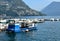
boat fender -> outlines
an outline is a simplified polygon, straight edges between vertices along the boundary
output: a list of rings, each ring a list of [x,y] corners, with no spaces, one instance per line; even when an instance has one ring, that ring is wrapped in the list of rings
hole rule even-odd
[[[30,30],[26,29],[26,33],[27,32]]]

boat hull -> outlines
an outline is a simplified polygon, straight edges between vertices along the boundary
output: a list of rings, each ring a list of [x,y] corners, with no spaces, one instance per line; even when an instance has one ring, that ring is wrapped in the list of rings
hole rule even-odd
[[[37,29],[36,27],[31,27],[33,28],[25,28],[13,29],[6,29],[7,32],[26,32],[34,30],[38,30]]]

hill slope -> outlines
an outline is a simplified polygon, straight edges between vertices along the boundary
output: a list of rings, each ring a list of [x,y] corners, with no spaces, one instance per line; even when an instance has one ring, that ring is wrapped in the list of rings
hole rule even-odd
[[[44,13],[50,16],[60,16],[60,2],[53,2],[50,4],[42,10],[42,13]]]
[[[28,6],[21,0],[0,0],[0,16],[4,16],[2,15],[12,17],[16,16],[14,17],[19,16],[27,16],[30,15],[28,16],[33,15],[41,15],[39,16],[45,15],[40,12],[32,9]]]

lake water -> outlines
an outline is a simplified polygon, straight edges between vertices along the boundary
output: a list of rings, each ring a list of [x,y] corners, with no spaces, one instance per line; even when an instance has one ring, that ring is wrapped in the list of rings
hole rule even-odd
[[[0,41],[60,41],[60,21],[54,21],[56,22],[51,21],[47,21],[43,23],[39,23],[35,24],[37,25],[37,29],[39,30],[29,31],[31,32],[18,33],[6,34],[8,33],[2,32],[0,34]],[[51,17],[56,18],[60,18],[60,16],[43,16],[39,17],[41,16],[35,16],[33,17],[31,16],[32,17],[28,16],[26,17],[26,16],[20,18],[53,18]]]

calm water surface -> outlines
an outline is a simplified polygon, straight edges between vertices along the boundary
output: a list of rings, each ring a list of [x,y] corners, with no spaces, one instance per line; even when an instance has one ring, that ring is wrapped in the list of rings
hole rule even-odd
[[[7,34],[8,33],[2,32],[0,33],[0,41],[60,41],[60,21],[55,21],[55,22],[49,21],[49,22],[47,21],[43,23],[38,23],[38,24],[36,24],[37,25],[37,28],[38,30],[35,30],[36,31],[24,32],[24,33],[11,33],[11,34]],[[59,16],[54,18],[59,18]],[[43,17],[40,17],[40,18],[43,18]],[[28,17],[27,17],[28,18]],[[39,18],[39,17],[38,17]],[[45,17],[44,17],[45,18]],[[50,17],[49,17],[50,18]]]

